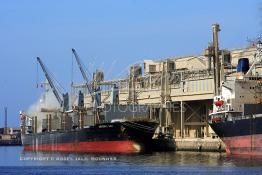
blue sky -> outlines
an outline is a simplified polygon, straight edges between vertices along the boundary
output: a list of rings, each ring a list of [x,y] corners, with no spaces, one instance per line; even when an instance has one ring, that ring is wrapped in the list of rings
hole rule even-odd
[[[210,1],[206,0],[198,1],[192,1],[186,0],[182,1],[168,0],[163,1],[145,0],[70,0],[59,1],[45,0],[20,0],[14,1],[2,0],[0,4],[0,86],[0,126],[4,125],[4,106],[8,106],[9,120],[9,126],[19,126],[19,120],[18,112],[22,109],[26,109],[35,102],[41,93],[41,89],[36,89],[36,56],[41,57],[50,70],[66,89],[69,89],[72,72],[72,59],[71,48],[75,47],[86,66],[91,73],[97,68],[105,70],[105,79],[124,77],[128,66],[133,63],[140,62],[144,59],[159,59],[172,56],[200,54],[211,39],[211,25],[217,22],[221,25],[220,42],[220,48],[231,48],[246,47],[248,38],[256,38],[262,31],[262,21],[261,2],[256,0],[243,1],[245,0],[233,1],[224,0]],[[74,66],[73,77],[75,81],[82,81],[76,66]],[[40,69],[39,77],[41,81],[45,79]]]

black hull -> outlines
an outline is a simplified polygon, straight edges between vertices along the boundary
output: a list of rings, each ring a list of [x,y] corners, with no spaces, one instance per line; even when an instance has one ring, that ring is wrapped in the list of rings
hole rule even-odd
[[[258,117],[256,118],[236,119],[233,121],[226,121],[214,122],[210,123],[211,128],[212,128],[217,135],[221,138],[226,145],[226,149],[227,153],[234,154],[258,155],[262,155],[262,117]]]
[[[21,139],[21,135],[19,134],[14,134],[10,135],[4,135],[10,137],[9,139],[8,139],[3,138],[2,134],[0,137],[1,137],[0,142],[0,146],[21,146],[22,144]]]
[[[242,119],[231,121],[226,121],[210,123],[211,128],[212,128],[219,137],[227,137],[242,136],[258,134],[262,134],[262,117],[259,117],[255,118]]]
[[[137,152],[151,149],[150,143],[153,135],[158,124],[154,122],[145,122],[142,121],[138,122],[127,122],[109,123],[99,124],[89,128],[78,129],[71,131],[59,131],[42,133],[30,134],[22,135],[22,140],[25,150],[32,151],[65,151],[72,152],[70,151],[83,152],[111,152],[115,153],[120,152]],[[139,148],[136,146],[139,145]]]
[[[21,146],[22,145],[21,140],[1,140],[0,142],[0,146]]]

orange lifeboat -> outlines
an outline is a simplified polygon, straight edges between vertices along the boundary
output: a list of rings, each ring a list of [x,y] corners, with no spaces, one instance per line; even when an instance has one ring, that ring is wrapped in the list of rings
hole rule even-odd
[[[214,104],[217,106],[221,106],[225,103],[224,102],[223,100],[217,100],[219,101],[215,101]]]

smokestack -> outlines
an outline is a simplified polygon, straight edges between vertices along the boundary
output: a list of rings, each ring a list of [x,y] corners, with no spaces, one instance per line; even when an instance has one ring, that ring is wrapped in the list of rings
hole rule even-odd
[[[215,82],[215,94],[217,95],[219,94],[220,82],[220,68],[221,64],[219,58],[219,52],[218,37],[218,33],[220,30],[219,24],[214,24],[212,25],[213,39],[214,56],[215,68],[214,66],[215,72],[215,78],[214,76]]]
[[[4,134],[7,134],[7,107],[4,107],[5,115],[5,120],[4,123],[5,121],[4,130]]]

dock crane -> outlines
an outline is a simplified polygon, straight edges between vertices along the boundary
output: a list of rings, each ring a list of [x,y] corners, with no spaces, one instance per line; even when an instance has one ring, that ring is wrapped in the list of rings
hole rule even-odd
[[[98,98],[97,94],[95,92],[97,91],[90,88],[88,79],[83,67],[79,56],[74,48],[72,48],[72,52],[74,55],[79,68],[83,78],[85,82],[85,84],[92,98],[94,103],[93,110],[95,118],[95,124],[97,119],[99,123],[100,118],[99,115],[99,109],[96,108],[100,106],[100,100]]]
[[[79,68],[83,78],[85,82],[85,84],[90,94],[91,94],[92,91],[89,85],[88,84],[88,79],[83,67],[79,56],[74,48],[72,48],[72,52],[74,55]]]
[[[38,57],[37,56],[37,60],[41,67],[50,86],[58,102],[63,109],[63,111],[68,110],[69,106],[68,105],[68,93],[62,94],[63,98],[61,98],[52,80],[52,79],[49,74],[44,64],[40,58]]]
[[[79,56],[74,48],[72,48],[72,52],[74,55],[79,68],[83,78],[85,82],[86,88],[87,86],[88,91],[91,95],[93,99],[98,106],[100,105],[99,100],[98,100],[96,95],[93,94],[94,91],[91,89],[88,83],[89,82],[87,77],[86,72],[85,72],[83,67]]]

